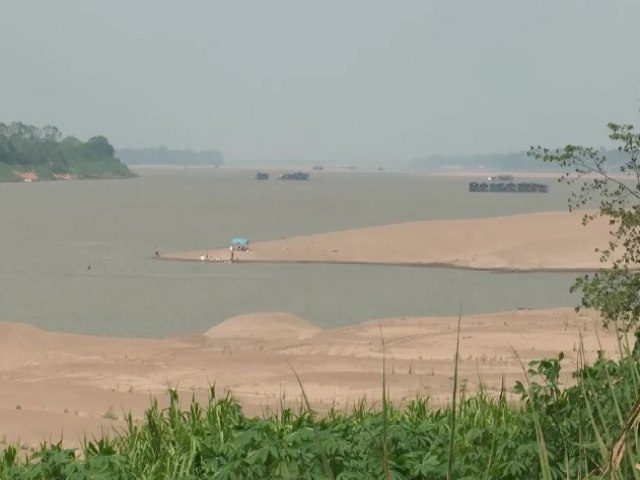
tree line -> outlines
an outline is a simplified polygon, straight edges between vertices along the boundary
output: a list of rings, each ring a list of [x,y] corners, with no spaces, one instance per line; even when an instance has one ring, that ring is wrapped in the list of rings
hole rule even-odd
[[[117,154],[127,165],[208,165],[219,166],[224,164],[224,158],[222,153],[216,150],[197,151],[182,149],[171,149],[164,147],[137,149],[132,148],[118,149]]]
[[[428,157],[413,159],[412,167],[422,169],[459,168],[473,170],[480,168],[516,172],[533,172],[542,171],[562,173],[562,168],[558,164],[550,163],[544,163],[530,156],[528,151],[518,151],[518,152],[483,154],[459,155],[433,155]],[[624,163],[624,156],[618,150],[608,150],[601,147],[598,151],[609,159],[609,164],[616,167]]]
[[[0,163],[4,164],[15,171],[35,171],[40,178],[50,178],[57,174],[61,175],[68,174],[84,177],[119,176],[132,176],[133,174],[115,155],[115,150],[106,137],[100,135],[92,137],[85,142],[71,136],[64,137],[57,127],[49,125],[39,127],[18,122],[14,122],[7,124],[0,122]]]

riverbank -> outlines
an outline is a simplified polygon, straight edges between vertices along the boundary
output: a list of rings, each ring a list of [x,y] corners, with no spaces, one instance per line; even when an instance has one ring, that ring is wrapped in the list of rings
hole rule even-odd
[[[234,251],[234,260],[244,262],[297,263],[337,263],[448,267],[481,270],[512,271],[590,271],[603,267],[595,248],[608,246],[610,225],[604,219],[598,219],[585,226],[580,221],[585,212],[546,212],[487,218],[460,220],[445,220],[414,222],[295,237],[251,244],[249,251]],[[227,247],[161,254],[160,258],[172,260],[213,261],[229,261],[230,253]]]
[[[86,431],[87,437],[122,426],[123,411],[139,417],[149,404],[150,395],[158,395],[162,405],[168,387],[177,387],[186,403],[194,396],[204,400],[212,384],[219,392],[230,391],[242,404],[248,414],[257,415],[281,405],[299,405],[300,390],[292,370],[296,371],[314,408],[325,412],[329,407],[347,408],[362,397],[376,403],[380,399],[382,354],[381,331],[385,339],[387,362],[387,382],[392,400],[399,403],[420,394],[432,397],[436,403],[447,402],[452,386],[457,317],[395,318],[371,321],[349,327],[323,330],[300,318],[284,313],[261,313],[232,318],[201,334],[157,340],[92,336],[49,332],[22,324],[0,323],[0,443],[19,442],[32,446],[44,439],[58,441],[62,435],[67,444],[76,445]],[[577,314],[573,309],[525,310],[492,314],[464,316],[462,320],[459,378],[471,391],[481,383],[492,393],[498,392],[503,381],[510,388],[522,375],[520,362],[513,352],[517,352],[523,362],[565,352],[563,382],[570,382],[569,375],[576,363],[582,332],[586,355],[593,359],[600,348],[615,357],[618,346],[615,333],[598,331],[598,317],[590,312]]]

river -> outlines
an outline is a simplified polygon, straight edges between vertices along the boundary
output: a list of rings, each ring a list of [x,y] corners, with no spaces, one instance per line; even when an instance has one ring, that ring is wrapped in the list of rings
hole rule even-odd
[[[520,308],[539,308],[574,305],[577,298],[568,292],[575,273],[499,273],[425,268],[349,265],[205,264],[154,260],[154,247],[166,252],[225,246],[233,236],[246,236],[253,241],[416,220],[468,218],[566,209],[567,191],[551,179],[549,194],[490,194],[468,193],[466,178],[431,177],[414,173],[372,172],[313,172],[309,181],[254,180],[255,171],[225,168],[138,168],[138,179],[0,184],[0,321],[24,322],[52,330],[109,335],[155,337],[201,332],[236,314],[267,311],[287,311],[325,327],[345,325],[370,319],[392,316],[437,315],[489,312]]]

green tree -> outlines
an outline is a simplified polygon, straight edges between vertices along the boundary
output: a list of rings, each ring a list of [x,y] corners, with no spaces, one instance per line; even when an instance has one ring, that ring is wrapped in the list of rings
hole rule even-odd
[[[579,277],[571,287],[571,291],[582,290],[581,307],[600,310],[605,327],[614,321],[624,330],[640,328],[640,219],[640,133],[631,125],[609,123],[609,138],[618,144],[616,155],[607,157],[602,149],[572,145],[553,150],[541,147],[531,147],[529,154],[538,159],[560,165],[564,171],[558,181],[574,187],[568,201],[570,211],[586,207],[597,206],[597,213],[586,213],[583,218],[583,225],[598,217],[608,218],[611,237],[608,245],[597,250],[605,267],[593,274]]]
[[[93,156],[100,158],[101,157],[113,158],[115,150],[113,146],[109,143],[106,137],[102,136],[91,137],[85,144],[85,149]]]
[[[35,172],[40,179],[52,179],[59,175],[71,174],[80,178],[129,177],[135,175],[114,156],[114,148],[104,136],[96,136],[84,142],[72,137],[63,138],[59,129],[51,124],[40,128],[20,122],[14,122],[7,124],[0,122],[0,180],[9,180],[14,181],[18,179],[17,173],[29,171]]]
[[[56,126],[47,125],[41,129],[41,134],[42,138],[51,142],[59,142],[62,136],[60,131]]]

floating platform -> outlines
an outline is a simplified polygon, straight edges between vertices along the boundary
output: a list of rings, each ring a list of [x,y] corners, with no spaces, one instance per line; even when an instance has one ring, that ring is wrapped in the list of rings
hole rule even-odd
[[[283,180],[308,180],[309,176],[309,174],[304,172],[297,172],[293,173],[289,173],[281,174],[278,178],[278,179]]]
[[[488,182],[469,182],[469,192],[489,192],[512,193],[548,193],[548,185],[539,183],[523,182],[513,183],[515,182],[495,182],[492,181]]]

